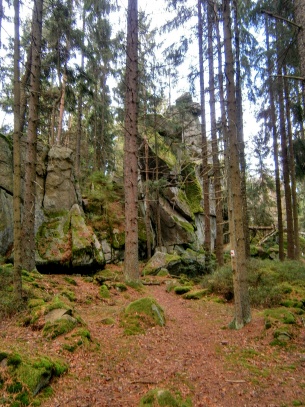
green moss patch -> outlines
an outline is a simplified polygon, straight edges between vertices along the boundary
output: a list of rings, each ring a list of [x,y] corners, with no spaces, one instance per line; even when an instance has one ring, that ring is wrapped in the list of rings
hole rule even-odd
[[[167,389],[153,389],[148,392],[140,401],[139,407],[192,407],[192,403],[190,399],[183,400],[179,393],[174,395]]]
[[[129,304],[125,309],[121,317],[121,325],[124,329],[124,333],[127,335],[132,335],[144,333],[147,328],[152,327],[157,325],[161,326],[165,326],[165,319],[163,310],[157,302],[153,298],[147,297],[135,301]]]
[[[182,295],[189,292],[193,287],[191,286],[178,286],[174,287],[173,291],[178,295]]]
[[[73,319],[59,319],[59,320],[52,322],[47,322],[44,327],[43,330],[43,335],[48,339],[54,339],[59,336],[70,332],[74,329],[77,324],[77,321]]]
[[[183,298],[189,300],[197,300],[201,299],[205,297],[209,294],[209,290],[207,289],[203,289],[199,290],[195,290],[188,292],[183,295]]]
[[[13,406],[17,406],[40,405],[39,398],[39,393],[49,384],[53,377],[57,377],[60,376],[66,372],[68,368],[66,364],[61,361],[48,358],[43,356],[34,358],[32,359],[19,354],[13,353],[7,355],[7,362],[6,367],[3,367],[1,377],[1,392],[4,400],[6,400],[6,404]]]

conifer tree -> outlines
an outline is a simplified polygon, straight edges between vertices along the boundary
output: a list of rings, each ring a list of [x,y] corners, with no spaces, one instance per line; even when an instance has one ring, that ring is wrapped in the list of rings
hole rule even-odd
[[[139,281],[138,250],[138,161],[137,157],[138,147],[138,49],[138,4],[137,0],[128,0],[127,31],[126,66],[126,87],[125,110],[125,126],[124,163],[124,179],[125,201],[125,250],[124,269],[125,279],[129,281]]]

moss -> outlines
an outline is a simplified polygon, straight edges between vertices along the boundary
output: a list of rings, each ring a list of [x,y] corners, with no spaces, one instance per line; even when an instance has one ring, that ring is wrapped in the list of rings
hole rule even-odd
[[[180,220],[178,217],[174,216],[172,216],[172,217],[175,222],[176,223],[181,226],[181,228],[188,232],[192,233],[194,232],[194,228],[192,224],[188,222]]]
[[[113,286],[116,290],[120,292],[124,292],[127,291],[128,288],[127,287],[124,283],[115,283]]]
[[[165,389],[153,389],[148,392],[140,401],[139,407],[191,407],[192,404],[190,399],[183,400],[179,394],[174,396],[169,390]]]
[[[124,333],[128,335],[133,335],[141,333],[144,333],[147,328],[152,327],[157,325],[161,326],[165,326],[165,319],[163,310],[156,301],[152,298],[147,297],[135,301],[129,304],[125,309],[122,315],[121,320],[121,324],[124,328]]]
[[[16,368],[22,363],[22,359],[20,355],[21,354],[15,353],[8,355],[7,364],[9,366],[13,366],[11,367]]]
[[[76,280],[71,277],[67,276],[65,276],[64,279],[65,281],[74,286],[77,286],[78,285],[76,281]]]
[[[116,321],[112,318],[103,318],[101,321],[102,324],[105,325],[113,325],[115,322]]]
[[[106,285],[102,285],[100,288],[99,293],[101,297],[101,298],[106,299],[106,298],[110,298],[110,293],[108,287]]]
[[[173,153],[170,146],[167,145],[164,138],[158,133],[153,131],[146,131],[146,135],[149,146],[154,153],[158,155],[168,166],[170,169],[174,169],[177,165],[177,161],[176,157]],[[157,147],[157,153],[156,150],[156,145]]]
[[[197,300],[202,298],[206,296],[209,292],[209,290],[207,289],[203,289],[201,290],[195,290],[187,293],[183,295],[184,300],[185,299],[192,300]]]
[[[68,333],[72,331],[76,325],[76,322],[75,322],[71,320],[64,319],[60,319],[52,323],[48,322],[45,325],[43,329],[43,334],[46,338],[50,339],[54,339],[59,336]]]
[[[185,293],[189,292],[192,288],[192,286],[177,286],[175,287],[174,288],[174,292],[179,295],[185,294]]]
[[[118,250],[124,247],[125,243],[125,232],[120,232],[122,233],[116,233],[112,234],[110,241],[111,245],[114,249]]]
[[[161,268],[161,269],[157,274],[157,276],[162,277],[170,276],[169,275],[169,273],[167,269],[165,268]]]
[[[63,290],[61,293],[61,295],[67,298],[68,298],[68,300],[72,302],[76,301],[76,296],[75,292],[74,292],[70,290]]]
[[[33,298],[28,301],[28,306],[31,310],[31,308],[41,307],[45,305],[45,301],[43,299],[39,298]]]
[[[53,299],[52,302],[47,305],[45,309],[45,314],[55,309],[60,309],[60,308],[68,310],[71,310],[71,306],[70,306],[65,302],[60,297],[56,295]]]
[[[294,324],[296,321],[295,316],[288,309],[283,307],[278,307],[280,308],[269,309],[264,311],[264,313],[265,317],[271,319],[269,320],[274,320],[279,321],[286,324]]]

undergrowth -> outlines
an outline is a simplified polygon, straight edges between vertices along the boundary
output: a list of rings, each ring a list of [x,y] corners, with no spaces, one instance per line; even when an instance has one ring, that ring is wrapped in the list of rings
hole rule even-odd
[[[301,262],[293,261],[287,261],[283,262],[272,260],[249,259],[247,266],[250,299],[252,307],[263,308],[269,308],[287,304],[288,305],[298,304],[298,308],[305,308],[305,266]],[[228,265],[218,269],[213,273],[204,277],[202,281],[203,287],[207,288],[212,292],[222,296],[228,300],[233,299],[234,295],[232,272],[231,267]],[[288,300],[293,302],[287,302]]]

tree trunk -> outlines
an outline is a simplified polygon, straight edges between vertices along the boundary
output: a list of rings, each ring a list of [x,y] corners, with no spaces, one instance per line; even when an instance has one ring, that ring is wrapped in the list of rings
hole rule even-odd
[[[205,101],[204,72],[203,49],[203,22],[201,6],[201,0],[198,0],[198,35],[199,57],[199,66],[200,88],[201,116],[201,127],[202,149],[202,166],[203,188],[204,216],[204,221],[205,225],[204,230],[205,234],[204,239],[205,262],[205,266],[208,270],[210,266],[211,236],[210,215],[210,204],[209,177],[208,154],[208,149],[206,132]]]
[[[305,5],[304,0],[294,0],[295,10],[295,16],[296,22],[301,28],[298,33],[298,46],[300,62],[300,75],[304,78],[303,80],[303,84],[305,83]],[[305,88],[303,85],[303,94],[304,100],[305,98]],[[303,108],[305,108],[305,104],[303,102]]]
[[[279,249],[279,257],[280,261],[283,261],[285,257],[284,252],[283,225],[282,207],[281,194],[281,188],[280,175],[279,164],[278,141],[278,136],[276,122],[276,116],[274,94],[274,89],[273,82],[271,77],[269,77],[268,82],[269,97],[270,103],[271,119],[273,146],[274,170],[275,178],[276,192],[277,214],[278,223]],[[269,37],[268,22],[266,17],[265,25],[266,29],[266,37],[267,59],[267,65],[268,71],[270,74],[272,67],[272,63],[270,55],[270,42]]]
[[[219,93],[219,97],[221,116],[221,132],[222,140],[220,139],[218,140],[219,144],[222,142],[224,155],[225,168],[224,173],[225,171],[225,176],[220,179],[227,179],[228,170],[227,167],[228,161],[227,156],[227,152],[228,138],[226,124],[226,114],[224,90],[224,77],[223,70],[222,51],[221,38],[219,24],[219,19],[217,18],[215,26],[216,31],[217,47],[218,72]],[[215,4],[214,11],[214,15],[218,15],[217,7]],[[223,227],[224,231],[223,233],[227,230]],[[228,184],[226,189],[228,190]]]
[[[224,264],[223,247],[223,229],[222,200],[221,175],[218,146],[216,124],[216,113],[215,90],[215,85],[214,76],[215,78],[214,65],[213,28],[214,20],[214,4],[208,3],[208,50],[209,72],[209,84],[210,106],[211,132],[214,179],[215,200],[216,214],[216,231],[215,250],[217,263],[220,267]]]
[[[149,146],[146,137],[144,139],[145,161],[145,221],[146,229],[147,251],[147,258],[150,259],[152,254],[151,245],[150,221],[150,199],[149,182]],[[145,113],[146,115],[146,109],[145,111],[144,115]]]
[[[239,148],[238,150],[239,140],[236,126],[237,120],[236,97],[234,78],[234,61],[232,47],[232,39],[230,9],[230,0],[223,0],[224,35],[225,67],[227,96],[228,116],[227,132],[228,136],[228,162],[229,194],[229,213],[230,233],[231,253],[234,289],[235,314],[234,319],[230,325],[233,328],[240,329],[251,320],[250,304],[249,297],[247,279],[246,256],[246,249],[244,231],[243,198],[242,200]]]
[[[29,116],[27,139],[27,156],[25,166],[25,188],[24,211],[23,233],[24,237],[23,242],[24,247],[23,256],[25,269],[30,270],[35,269],[35,197],[36,175],[37,138],[38,116],[38,112],[40,89],[41,57],[42,23],[42,18],[43,0],[37,0],[33,9],[32,30],[31,46],[32,48],[32,63],[30,85]]]
[[[20,144],[21,130],[20,126],[21,122],[20,117],[20,102],[21,98],[20,87],[20,65],[19,67],[20,55],[19,24],[20,23],[19,14],[19,0],[14,0],[14,27],[15,31],[14,44],[14,135],[13,140],[14,146],[13,150],[14,172],[13,197],[14,221],[14,292],[16,299],[20,301],[22,298],[22,259],[21,246],[22,242],[21,237],[21,161]]]
[[[287,257],[290,259],[294,259],[294,243],[293,220],[292,209],[291,192],[290,179],[288,157],[288,151],[286,131],[285,115],[284,92],[283,78],[282,77],[283,72],[282,68],[283,60],[281,51],[277,45],[277,70],[278,76],[277,80],[278,98],[279,120],[281,145],[282,167],[283,174],[284,188],[286,211],[287,239]]]
[[[242,197],[243,201],[244,213],[244,231],[245,237],[246,251],[247,257],[250,257],[250,244],[249,229],[248,227],[249,223],[247,205],[246,175],[246,162],[245,157],[243,119],[242,96],[241,85],[240,52],[240,44],[238,18],[238,4],[237,0],[233,0],[234,20],[235,53],[236,53],[236,86],[237,121],[237,127],[239,146],[238,144],[239,152],[240,164]]]
[[[296,190],[297,190],[295,172],[295,163],[294,156],[293,139],[291,117],[291,110],[289,90],[288,83],[287,79],[284,79],[285,108],[286,110],[286,118],[288,134],[288,161],[291,184],[292,212],[293,220],[294,246],[294,259],[299,260],[300,253],[299,234],[298,211],[298,202]],[[287,70],[285,65],[283,70],[285,77],[287,74]]]
[[[80,175],[81,159],[81,144],[82,136],[83,128],[82,130],[83,104],[83,92],[81,87],[79,91],[78,102],[78,108],[77,123],[76,146],[75,169],[76,176],[79,182]],[[85,10],[85,6],[83,4],[82,21],[82,32],[85,33],[86,24],[85,23],[85,18],[86,14]],[[84,70],[84,52],[82,48],[81,53],[81,67],[82,73]]]
[[[137,0],[128,0],[127,35],[126,81],[125,114],[125,124],[124,165],[125,212],[125,252],[124,271],[125,279],[131,281],[139,281],[138,250],[138,164],[137,160],[138,144],[138,61],[138,4]]]

